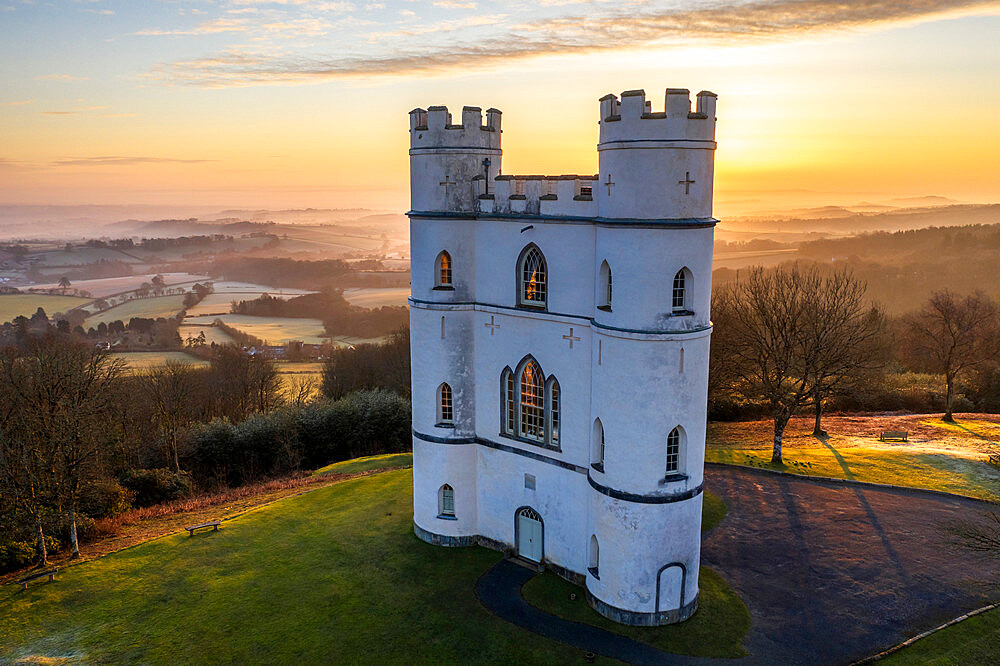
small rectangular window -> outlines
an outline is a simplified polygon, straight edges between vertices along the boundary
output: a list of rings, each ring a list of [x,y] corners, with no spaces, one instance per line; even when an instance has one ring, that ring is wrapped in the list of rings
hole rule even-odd
[[[528,474],[526,473],[524,476],[524,485],[525,489],[534,490],[536,489],[536,480],[534,475]]]

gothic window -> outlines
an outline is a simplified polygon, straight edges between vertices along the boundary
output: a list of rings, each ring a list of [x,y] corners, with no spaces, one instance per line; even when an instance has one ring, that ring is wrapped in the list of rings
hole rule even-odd
[[[672,298],[671,309],[673,313],[678,314],[688,313],[690,310],[690,299],[688,291],[690,286],[690,274],[687,268],[683,268],[674,275],[672,290]]]
[[[545,441],[545,415],[544,386],[542,374],[538,365],[534,361],[530,361],[521,369],[519,399],[520,414],[518,434],[523,437],[539,441]]]
[[[547,383],[548,404],[549,442],[552,446],[558,446],[560,434],[560,390],[558,381],[552,376]]]
[[[453,287],[452,276],[452,260],[448,251],[443,251],[437,256],[435,271],[435,287]]]
[[[589,557],[589,563],[588,570],[595,578],[599,579],[599,544],[596,535],[592,535],[590,540]]]
[[[442,383],[439,387],[438,392],[438,425],[451,425],[454,423],[453,418],[453,393],[450,385],[446,383]]]
[[[598,305],[599,309],[607,310],[611,311],[612,299],[612,275],[610,267],[606,259],[600,267],[599,284],[599,294]]]
[[[680,468],[680,457],[681,437],[680,426],[673,428],[667,437],[666,460],[666,474],[669,475],[678,473]]]
[[[547,268],[545,259],[538,247],[532,244],[523,251],[518,263],[518,270],[519,290],[518,303],[521,305],[545,308],[547,301]]]
[[[605,437],[603,425],[600,419],[598,418],[594,420],[591,463],[593,467],[599,471],[604,471],[605,453]]]
[[[447,484],[443,484],[438,492],[439,517],[455,517],[454,494],[453,488]]]
[[[501,429],[504,434],[515,434],[515,392],[514,375],[508,366],[502,373],[500,387],[502,398]]]

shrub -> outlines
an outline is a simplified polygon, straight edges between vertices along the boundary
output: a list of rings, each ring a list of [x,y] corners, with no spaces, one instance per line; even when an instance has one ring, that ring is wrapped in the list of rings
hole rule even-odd
[[[134,493],[133,503],[138,507],[144,507],[181,498],[190,494],[192,490],[192,484],[190,474],[186,472],[177,473],[165,468],[129,470],[121,477],[121,485]]]
[[[5,544],[0,544],[0,572],[6,572],[15,570],[23,567],[29,564],[35,559],[36,551],[35,544],[27,542],[12,542]]]
[[[133,490],[125,488],[119,483],[113,479],[100,479],[89,484],[82,489],[80,500],[80,511],[95,519],[120,516],[131,509],[136,494]]]

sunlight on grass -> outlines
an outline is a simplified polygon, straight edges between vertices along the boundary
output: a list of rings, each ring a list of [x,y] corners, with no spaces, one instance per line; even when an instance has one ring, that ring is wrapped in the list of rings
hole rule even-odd
[[[320,476],[333,473],[342,474],[351,474],[380,469],[386,470],[412,466],[412,453],[406,451],[405,453],[389,454],[371,456],[338,462],[313,471],[313,476]]]
[[[940,453],[927,453],[888,449],[855,447],[836,449],[824,446],[800,447],[786,449],[783,453],[784,465],[772,465],[770,450],[731,448],[711,448],[706,451],[706,461],[771,469],[805,475],[852,479],[860,481],[932,489],[996,501],[1000,501],[1000,472],[983,460],[973,459]]]
[[[948,423],[939,418],[923,420],[920,424],[943,429],[955,434],[963,434],[996,444],[1000,447],[1000,424],[980,419],[958,419],[952,423]]]

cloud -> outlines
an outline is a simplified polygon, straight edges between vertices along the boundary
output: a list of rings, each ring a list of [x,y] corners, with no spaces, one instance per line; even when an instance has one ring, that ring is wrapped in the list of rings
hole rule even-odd
[[[483,36],[481,27],[467,39],[453,34],[445,39],[407,39],[415,35],[436,32],[419,29],[388,34],[398,38],[392,49],[369,56],[360,54],[324,57],[302,54],[260,55],[233,50],[205,57],[162,63],[150,70],[147,77],[173,84],[215,87],[303,83],[340,78],[379,75],[395,75],[453,70],[458,62],[464,68],[505,63],[515,59],[549,55],[632,49],[645,46],[718,45],[731,46],[792,39],[815,33],[851,30],[900,22],[929,20],[949,12],[994,9],[998,0],[911,0],[907,2],[888,0],[764,0],[686,8],[660,0],[639,4],[587,4],[587,12],[544,18],[517,25],[499,24]],[[255,0],[237,0],[237,4],[257,4]],[[287,4],[302,4],[296,0],[287,0]]]
[[[71,81],[82,81],[89,80],[88,77],[81,77],[65,74],[48,74],[46,75],[41,75],[33,77],[36,80]]]
[[[4,102],[0,102],[0,106],[4,107],[17,106],[25,105],[34,103],[35,100],[32,100],[23,100]]]
[[[157,157],[102,156],[97,157],[77,158],[68,158],[54,161],[51,165],[56,167],[67,166],[129,166],[143,164],[176,163],[181,164],[196,164],[218,161],[207,159],[184,159]]]
[[[476,2],[460,2],[453,0],[439,0],[433,3],[433,5],[439,7],[453,9],[474,9],[478,6]]]
[[[190,29],[174,29],[168,30],[156,28],[141,30],[130,34],[140,36],[182,36],[205,35],[224,33],[243,33],[248,34],[292,37],[299,36],[316,36],[325,34],[331,26],[326,20],[318,18],[306,18],[283,20],[279,18],[259,16],[255,14],[248,18],[219,18],[204,22]]]
[[[40,113],[44,115],[74,115],[86,113],[88,112],[102,110],[109,107],[103,106],[89,106],[87,107],[81,107],[69,110],[55,110],[41,111]]]

